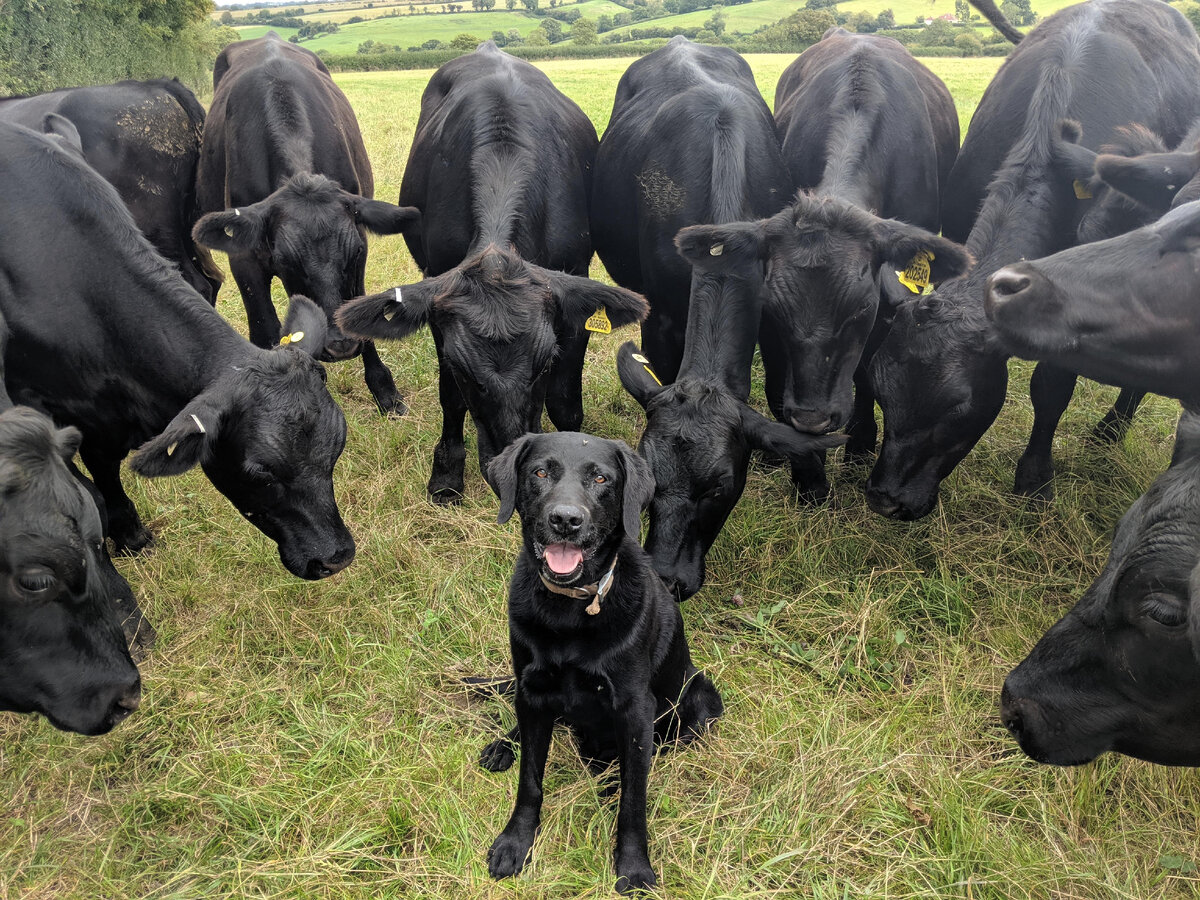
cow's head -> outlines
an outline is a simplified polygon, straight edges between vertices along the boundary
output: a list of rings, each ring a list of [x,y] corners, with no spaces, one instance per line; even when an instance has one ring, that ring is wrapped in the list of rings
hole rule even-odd
[[[91,496],[66,467],[81,439],[75,428],[57,429],[48,418],[28,408],[16,407],[0,413],[0,709],[42,713],[58,728],[90,735],[105,733],[136,709],[140,700],[140,677],[127,648],[104,565],[101,520]]]
[[[324,368],[313,358],[325,344],[326,316],[304,297],[293,297],[284,328],[286,345],[252,354],[244,366],[234,367],[184,407],[162,433],[142,446],[132,463],[133,470],[149,477],[176,475],[200,464],[212,482],[252,524],[277,543],[282,564],[292,573],[307,580],[327,577],[348,565],[354,557],[355,543],[340,515],[333,491],[332,472],[345,444],[347,426],[340,408],[328,393]]]
[[[798,430],[819,434],[845,427],[851,415],[853,377],[874,324],[882,297],[899,299],[901,290],[896,273],[923,259],[928,283],[963,274],[971,262],[964,248],[917,227],[877,217],[843,201],[800,192],[790,207],[755,225],[708,225],[685,228],[677,238],[681,249],[694,265],[721,271],[737,264],[746,251],[755,254],[765,269],[766,311],[781,328],[788,348],[789,373],[783,396],[784,418]]]
[[[1200,377],[1195,362],[1200,349],[1194,298],[1200,287],[1200,203],[1192,202],[1172,211],[1154,224],[1110,240],[1073,248],[1038,260],[1015,263],[995,272],[988,282],[984,308],[1006,345],[1022,357],[1047,360],[1103,382],[1136,386],[1192,401],[1200,400]]]
[[[976,308],[966,279],[959,279],[928,296],[905,302],[898,308],[889,333],[870,363],[871,385],[884,416],[885,430],[880,453],[866,485],[867,501],[874,511],[889,518],[908,520],[924,517],[936,506],[940,484],[984,434],[1001,410],[1007,389],[1006,355]]]
[[[280,278],[287,292],[311,297],[327,313],[327,343],[320,351],[320,358],[329,361],[351,358],[360,352],[359,341],[346,337],[333,323],[333,314],[345,300],[363,293],[367,245],[366,233],[395,234],[414,228],[421,218],[416,208],[400,206],[351,194],[323,175],[302,174],[293,176],[267,198],[251,205],[204,215],[192,230],[195,240],[202,245],[231,254],[253,254],[262,260],[264,267]]]
[[[656,484],[650,507],[650,527],[646,546],[656,570],[678,601],[688,599],[704,585],[704,558],[744,490],[750,450],[757,449],[794,458],[843,443],[845,437],[805,435],[786,425],[766,419],[720,384],[684,376],[663,387],[633,343],[625,343],[618,352],[618,371],[623,385],[646,411],[647,421],[638,449],[650,466]]]
[[[1027,754],[1041,762],[1062,765],[1082,764],[1109,750],[1168,765],[1200,765],[1200,553],[1200,416],[1185,413],[1180,423],[1172,465],[1128,511],[1118,524],[1106,567],[1075,607],[1046,633],[1023,662],[1005,680],[1001,704],[1002,720]]]
[[[649,308],[641,296],[623,289],[606,286],[585,278],[548,270],[523,260],[512,248],[490,245],[450,271],[439,276],[353,300],[338,311],[337,322],[349,334],[372,339],[401,339],[428,324],[433,331],[442,364],[448,366],[477,427],[480,466],[482,471],[493,456],[526,432],[539,431],[547,374],[557,354],[559,337],[582,328],[586,320],[603,307],[613,328],[643,320]]]

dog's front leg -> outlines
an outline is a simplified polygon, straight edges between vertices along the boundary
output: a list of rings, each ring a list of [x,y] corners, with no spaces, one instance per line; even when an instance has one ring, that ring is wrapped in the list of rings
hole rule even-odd
[[[616,889],[622,894],[653,887],[657,880],[649,859],[646,815],[648,778],[653,752],[653,725],[655,706],[654,698],[648,693],[632,699],[617,711],[621,793],[618,814],[614,866],[617,876]]]
[[[495,840],[488,853],[489,874],[496,879],[514,875],[522,869],[531,848],[540,820],[540,812],[543,798],[542,781],[554,720],[554,715],[529,704],[518,687],[516,706],[522,751],[520,759],[518,792],[513,812],[505,829]]]

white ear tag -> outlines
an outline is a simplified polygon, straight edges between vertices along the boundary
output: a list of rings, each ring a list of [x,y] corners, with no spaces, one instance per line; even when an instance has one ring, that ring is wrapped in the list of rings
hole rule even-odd
[[[190,414],[191,419],[194,421],[200,433],[204,434],[207,433],[206,429],[200,419],[194,414]]]

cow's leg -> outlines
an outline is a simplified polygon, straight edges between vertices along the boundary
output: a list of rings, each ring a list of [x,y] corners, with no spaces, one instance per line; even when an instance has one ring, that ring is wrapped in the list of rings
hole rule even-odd
[[[641,328],[643,353],[650,359],[651,365],[662,384],[669,384],[675,381],[682,360],[684,333],[683,328],[674,324],[670,316],[656,313],[652,303],[651,310]]]
[[[559,342],[559,354],[548,375],[545,403],[546,412],[558,431],[580,431],[583,419],[582,388],[582,371],[590,333],[581,329],[576,333],[563,335]]]
[[[874,456],[878,437],[874,406],[874,397],[866,367],[860,364],[854,375],[854,395],[851,419],[846,430],[850,437],[846,446],[845,455],[848,461],[861,462],[867,461]]]
[[[439,394],[443,417],[442,432],[435,449],[431,476],[427,488],[430,497],[434,502],[444,504],[461,501],[464,489],[465,444],[464,439],[464,426],[467,409],[465,401],[459,389],[448,364],[443,360],[439,348]]]
[[[617,710],[616,718],[620,773],[620,797],[618,810],[614,867],[617,877],[616,889],[623,894],[656,885],[656,877],[649,859],[646,813],[647,786],[654,745],[654,726],[655,702],[648,693],[643,697],[631,698]]]
[[[382,415],[404,416],[408,410],[396,386],[391,371],[383,362],[378,353],[377,349],[372,341],[364,341],[361,345],[361,351],[364,367],[365,382]]]
[[[789,358],[786,344],[780,336],[784,332],[764,313],[764,326],[759,335],[759,346],[764,372],[764,389],[769,410],[778,421],[787,423],[783,413],[783,398],[788,374]]]
[[[230,269],[241,293],[247,315],[250,341],[257,346],[267,348],[276,346],[279,342],[281,330],[278,316],[271,299],[271,273],[252,255],[241,254],[229,256]]]
[[[142,523],[134,505],[125,492],[120,477],[120,458],[91,450],[86,443],[81,448],[81,458],[88,469],[96,488],[103,497],[108,523],[107,535],[112,539],[116,553],[129,554],[141,551],[153,542],[153,537]]]
[[[1043,362],[1036,365],[1030,384],[1030,395],[1034,411],[1034,422],[1028,444],[1017,465],[1013,490],[1018,494],[1049,500],[1053,497],[1053,478],[1052,441],[1059,422],[1072,397],[1077,380],[1075,374]]]
[[[1092,431],[1093,439],[1101,443],[1114,444],[1123,440],[1131,424],[1133,416],[1145,396],[1145,392],[1127,388],[1123,388],[1113,406],[1097,424]]]
[[[826,451],[813,451],[794,458],[791,463],[791,479],[798,499],[805,504],[822,504],[828,499],[830,488],[826,472]]]

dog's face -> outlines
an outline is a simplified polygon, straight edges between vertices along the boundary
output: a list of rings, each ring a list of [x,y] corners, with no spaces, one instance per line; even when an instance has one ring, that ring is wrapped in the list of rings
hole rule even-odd
[[[653,496],[654,482],[647,464],[624,443],[572,432],[526,435],[511,444],[488,465],[489,481],[502,502],[497,522],[506,522],[515,510],[520,514],[525,545],[540,564],[542,576],[564,586],[596,581],[600,565],[607,565],[625,533],[637,541],[640,530],[640,512]]]

